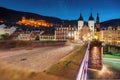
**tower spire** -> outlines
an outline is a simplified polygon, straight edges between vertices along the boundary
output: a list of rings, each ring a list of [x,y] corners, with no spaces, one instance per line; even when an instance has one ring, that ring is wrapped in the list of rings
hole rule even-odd
[[[96,23],[99,23],[99,13],[97,11]]]
[[[96,27],[96,31],[100,31],[100,22],[99,17],[99,13],[97,12],[96,22],[95,29]]]
[[[80,13],[80,16],[78,20],[82,20],[83,21],[82,13]]]
[[[89,18],[89,20],[94,20],[93,16],[92,15],[92,11]]]

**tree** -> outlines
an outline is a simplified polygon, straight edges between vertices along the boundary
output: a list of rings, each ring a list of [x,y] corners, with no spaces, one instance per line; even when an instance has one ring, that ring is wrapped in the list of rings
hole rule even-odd
[[[6,34],[2,34],[1,36],[1,40],[7,40],[9,38],[9,34],[7,32]]]
[[[35,40],[39,41],[37,40],[40,40],[38,34],[35,39]]]

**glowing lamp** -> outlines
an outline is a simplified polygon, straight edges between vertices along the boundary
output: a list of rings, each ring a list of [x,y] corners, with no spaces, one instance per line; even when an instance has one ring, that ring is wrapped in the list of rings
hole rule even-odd
[[[96,35],[93,37],[96,39],[98,39],[98,36]]]

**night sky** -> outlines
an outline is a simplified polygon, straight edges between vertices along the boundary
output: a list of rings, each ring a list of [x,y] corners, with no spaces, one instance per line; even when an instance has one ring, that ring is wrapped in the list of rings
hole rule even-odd
[[[29,12],[35,13],[47,16],[52,16],[57,17],[63,19],[74,20],[79,18],[80,12],[81,12],[85,21],[87,21],[89,16],[92,11],[94,18],[96,18],[96,13],[98,12],[100,15],[100,20],[103,21],[116,18],[120,18],[120,0],[0,0],[0,6],[3,7],[4,7],[20,11]]]

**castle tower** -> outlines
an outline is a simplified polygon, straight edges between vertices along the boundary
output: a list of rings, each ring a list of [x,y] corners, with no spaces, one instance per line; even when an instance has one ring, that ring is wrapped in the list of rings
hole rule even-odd
[[[78,30],[81,30],[84,24],[83,18],[81,13],[80,12],[80,16],[78,20]]]
[[[96,23],[95,25],[96,31],[100,31],[100,23],[99,18],[99,14],[97,12]]]
[[[88,25],[90,29],[90,30],[94,32],[94,19],[92,15],[92,12],[89,18]]]

